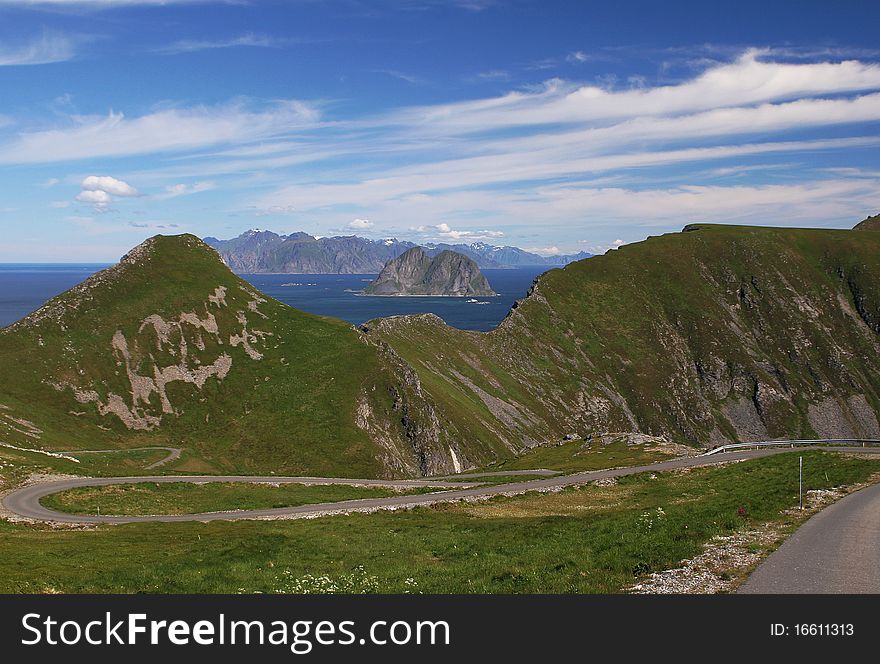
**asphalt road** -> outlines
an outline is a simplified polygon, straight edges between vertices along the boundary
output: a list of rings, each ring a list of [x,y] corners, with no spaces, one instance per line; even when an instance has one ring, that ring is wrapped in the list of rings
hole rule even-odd
[[[805,594],[835,594],[880,593],[880,484],[876,484],[849,495],[814,515],[759,566],[739,589],[738,593],[755,594]]]
[[[446,482],[439,480],[356,480],[336,478],[305,478],[222,476],[173,476],[106,478],[76,478],[32,485],[9,493],[3,500],[4,509],[20,516],[42,521],[75,524],[114,524],[153,521],[168,522],[313,517],[355,511],[391,510],[462,500],[523,493],[536,490],[549,490],[585,484],[593,481],[645,472],[655,472],[714,465],[731,461],[758,458],[791,451],[788,447],[732,452],[707,456],[680,458],[647,465],[586,472],[504,484],[479,486],[472,483]],[[67,514],[51,510],[41,505],[40,498],[76,487],[136,483],[140,482],[223,482],[327,484],[345,484],[361,486],[421,487],[430,486],[448,490],[430,494],[406,495],[325,503],[282,508],[243,510],[189,515],[121,516],[91,516]],[[835,451],[866,452],[880,452],[877,448],[822,448]]]

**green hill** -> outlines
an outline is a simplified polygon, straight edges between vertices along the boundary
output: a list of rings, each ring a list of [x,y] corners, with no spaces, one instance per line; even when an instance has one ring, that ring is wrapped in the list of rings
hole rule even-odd
[[[657,237],[545,273],[499,327],[488,334],[454,330],[432,315],[377,320],[366,325],[370,335],[387,341],[417,372],[428,395],[469,440],[501,440],[511,451],[559,440],[564,435],[611,431],[637,431],[698,445],[775,437],[880,437],[876,413],[880,412],[880,235],[833,231],[698,225],[683,232]]]
[[[197,472],[275,472],[279,474],[382,476],[454,471],[452,453],[442,435],[433,430],[430,407],[409,384],[398,363],[345,322],[304,314],[255,291],[224,266],[215,251],[191,235],[152,238],[127,255],[120,263],[54,299],[33,314],[0,332],[0,441],[22,447],[67,450],[164,445],[185,448],[184,460],[172,468]]]
[[[868,217],[853,228],[856,230],[880,230],[880,215],[875,215]]]
[[[342,321],[305,314],[265,296],[230,272],[215,251],[193,236],[155,237],[135,249],[116,266],[96,275],[0,333],[0,444],[49,450],[110,449],[161,445],[186,449],[182,459],[163,468],[173,471],[368,476],[440,474],[507,459],[537,445],[556,444],[568,435],[639,432],[693,445],[782,437],[880,437],[880,233],[697,225],[545,273],[496,330],[486,333],[457,331],[431,315],[378,319],[357,330]]]

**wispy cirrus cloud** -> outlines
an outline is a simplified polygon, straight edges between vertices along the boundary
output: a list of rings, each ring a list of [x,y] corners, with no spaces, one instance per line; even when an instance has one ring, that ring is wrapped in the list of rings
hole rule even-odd
[[[370,71],[373,73],[385,75],[394,78],[398,79],[411,84],[421,84],[426,83],[424,79],[418,76],[394,69],[375,69]]]
[[[733,62],[709,69],[697,77],[679,84],[612,90],[592,85],[578,85],[558,79],[550,79],[537,91],[513,91],[501,97],[405,109],[384,118],[387,122],[421,126],[438,134],[463,134],[525,126],[534,127],[561,123],[576,124],[631,118],[665,117],[721,108],[732,108],[819,95],[830,95],[877,89],[880,85],[880,65],[853,61],[794,64],[761,60],[762,50],[752,49]]]
[[[826,155],[851,155],[880,148],[880,65],[857,60],[797,61],[775,59],[772,51],[751,49],[678,82],[598,85],[558,79],[480,99],[397,108],[368,116],[342,113],[343,121],[324,116],[336,107],[307,102],[256,103],[239,101],[220,106],[161,109],[138,116],[117,114],[67,118],[67,126],[34,130],[19,126],[0,140],[0,165],[153,155],[149,165],[127,175],[166,191],[149,197],[152,202],[196,192],[199,182],[210,182],[227,197],[235,190],[241,215],[281,216],[312,229],[378,229],[425,239],[461,241],[504,239],[567,252],[584,225],[607,229],[597,243],[632,239],[649,229],[695,221],[719,221],[823,224],[830,218],[862,217],[870,207],[880,207],[876,168],[854,173],[816,169]]]
[[[220,4],[233,4],[236,0],[0,0],[0,6],[11,6],[33,8],[69,8],[92,9],[108,9],[139,6],[162,6],[180,4],[205,4],[209,3]]]
[[[230,143],[267,138],[289,131],[315,125],[318,119],[318,111],[310,105],[294,100],[273,103],[265,108],[254,110],[241,101],[214,107],[171,108],[132,118],[112,110],[107,116],[70,116],[67,127],[22,133],[7,142],[0,141],[0,164],[61,162],[90,158],[193,150]]]
[[[281,48],[299,41],[292,38],[282,38],[252,33],[245,34],[225,39],[211,40],[181,40],[160,48],[158,52],[171,55],[209,50],[236,48]]]
[[[164,200],[186,196],[213,190],[218,186],[214,181],[201,181],[190,184],[179,183],[166,186],[165,191],[154,196],[155,199]]]
[[[768,61],[764,51],[750,50],[733,61],[715,66],[680,84],[613,89],[552,80],[539,89],[516,91],[494,98],[402,109],[362,121],[364,138],[354,129],[345,135],[351,154],[378,148],[374,135],[381,136],[383,151],[396,152],[400,159],[377,169],[336,168],[259,197],[256,207],[295,205],[305,219],[315,219],[337,208],[354,208],[398,227],[415,217],[427,223],[408,227],[411,232],[440,234],[439,227],[465,215],[485,219],[489,233],[499,226],[546,224],[572,225],[576,219],[641,219],[647,226],[708,215],[723,220],[754,220],[773,211],[779,224],[786,218],[824,219],[880,202],[863,178],[823,180],[814,173],[799,174],[800,182],[761,186],[676,186],[658,189],[647,172],[678,165],[708,163],[716,166],[713,173],[693,173],[692,178],[731,178],[746,172],[743,160],[810,153],[877,148],[880,138],[871,133],[837,138],[835,127],[880,123],[880,66],[856,61],[797,63]],[[636,187],[596,186],[595,180],[613,177],[642,182]],[[751,169],[751,177],[783,168],[766,165]],[[561,178],[577,184],[561,188],[551,183]],[[809,130],[810,138],[783,139]]]
[[[85,37],[68,35],[49,31],[44,31],[41,35],[31,39],[0,42],[0,66],[27,66],[40,65],[63,62],[73,59],[77,54],[77,47],[85,41]]]

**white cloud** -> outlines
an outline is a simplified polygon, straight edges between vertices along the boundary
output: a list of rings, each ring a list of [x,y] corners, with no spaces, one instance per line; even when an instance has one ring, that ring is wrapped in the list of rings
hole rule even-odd
[[[222,106],[159,110],[153,113],[129,119],[124,114],[111,111],[107,116],[71,116],[67,128],[19,133],[17,138],[0,145],[0,164],[45,163],[103,157],[117,157],[138,154],[182,151],[270,137],[295,129],[313,125],[317,122],[317,111],[307,104],[293,100],[277,102],[265,110],[249,111],[241,101]]]
[[[216,188],[216,183],[211,181],[201,181],[191,184],[186,184],[180,183],[167,186],[164,193],[155,196],[156,199],[162,200],[185,196],[212,190]]]
[[[255,216],[261,217],[268,216],[292,214],[296,212],[297,208],[291,205],[287,205],[283,206],[270,206],[264,209],[256,209]]]
[[[72,59],[76,54],[76,48],[81,39],[61,34],[45,31],[41,36],[26,42],[10,43],[0,43],[0,66],[15,66],[38,65],[62,62]]]
[[[106,207],[112,200],[111,196],[106,192],[101,190],[83,190],[76,196],[76,200],[80,202],[91,204],[97,207]]]
[[[585,240],[580,240],[579,244],[584,245],[583,249],[589,253],[596,255],[604,254],[608,251],[616,249],[626,244],[623,240],[618,239],[608,244],[595,244]]]
[[[504,70],[489,70],[478,73],[470,80],[495,81],[507,81],[511,79],[510,73]]]
[[[169,222],[157,222],[153,221],[139,222],[132,221],[127,225],[132,228],[153,231],[170,231],[179,232],[181,228],[180,224]]]
[[[621,236],[634,240],[644,229],[678,227],[690,221],[823,224],[832,219],[861,218],[878,205],[876,168],[857,173],[817,171],[819,166],[846,163],[841,157],[863,152],[860,163],[880,146],[873,123],[880,123],[880,65],[856,61],[774,62],[772,52],[750,51],[730,62],[710,65],[686,81],[660,85],[637,81],[638,88],[576,84],[556,79],[534,88],[483,99],[405,108],[357,120],[321,120],[315,105],[292,102],[257,107],[240,101],[222,106],[160,109],[142,116],[69,117],[65,125],[47,131],[16,127],[0,145],[0,164],[157,154],[150,170],[131,175],[140,183],[190,182],[215,176],[222,186],[258,192],[238,206],[256,215],[296,213],[297,223],[324,232],[341,219],[381,219],[383,229],[432,240],[465,241],[503,237],[536,244],[534,227],[542,227],[540,244],[567,248],[571,237],[591,237],[595,246],[609,248]],[[197,185],[173,185],[151,199],[187,194]]]
[[[139,196],[140,192],[128,183],[110,176],[93,176],[85,177],[80,186],[84,191],[93,192],[97,192],[102,191],[109,195],[124,197],[132,197]]]
[[[126,182],[110,176],[92,176],[85,177],[81,184],[82,191],[76,196],[75,201],[92,205],[96,212],[106,212],[114,197],[136,197],[141,195],[138,190]]]
[[[362,230],[371,229],[374,225],[372,221],[365,219],[357,218],[352,221],[348,224],[348,228]]]
[[[462,242],[495,239],[505,236],[502,231],[494,230],[455,230],[447,223],[443,222],[432,225],[427,225],[409,226],[407,230],[410,233],[416,234],[424,240],[431,240],[447,242]]]
[[[423,78],[394,69],[373,69],[372,73],[382,74],[399,79],[411,84],[421,84],[425,82]]]
[[[350,125],[342,141],[329,136],[318,144],[329,152],[347,149],[351,155],[375,154],[404,157],[404,167],[389,158],[375,168],[339,168],[313,171],[298,184],[282,186],[257,200],[257,207],[293,205],[308,215],[333,206],[350,206],[371,216],[381,214],[388,225],[415,216],[427,227],[461,216],[486,219],[520,218],[541,183],[560,178],[583,180],[600,175],[635,178],[634,169],[656,169],[664,165],[727,161],[725,168],[745,157],[814,151],[852,150],[880,145],[878,137],[872,135],[841,138],[821,137],[821,129],[880,120],[880,66],[853,61],[800,64],[765,61],[765,54],[752,50],[728,64],[719,64],[679,84],[615,91],[552,80],[539,90],[513,92],[495,98],[405,109]],[[786,132],[810,129],[820,137],[803,140],[784,140]],[[573,223],[576,217],[557,216],[558,223]],[[249,166],[256,169],[261,160],[255,158]],[[275,154],[267,166],[284,157]],[[303,154],[297,147],[290,157]],[[512,135],[511,127],[523,127]]]
[[[549,247],[533,247],[524,249],[527,251],[544,255],[557,255],[561,253],[561,250],[555,246]]]
[[[796,64],[762,61],[762,51],[749,50],[734,62],[709,69],[694,79],[675,85],[617,91],[594,86],[577,86],[554,78],[536,92],[511,92],[501,97],[406,109],[388,116],[388,121],[421,126],[432,133],[451,135],[517,126],[533,126],[557,123],[583,123],[592,121],[695,113],[710,109],[757,104],[819,94],[831,94],[880,88],[880,66],[854,61]]]
[[[584,52],[579,50],[568,54],[566,58],[567,61],[573,63],[582,63],[586,62],[591,58]]]
[[[505,236],[502,231],[488,230],[470,231],[472,230],[454,230],[446,223],[440,223],[434,227],[436,231],[435,235],[441,239],[456,242],[495,239]]]
[[[519,215],[534,218],[538,224],[549,219],[568,218],[595,220],[614,226],[625,224],[647,228],[669,225],[679,228],[691,222],[728,222],[773,225],[802,224],[833,219],[846,220],[864,216],[864,211],[880,206],[880,180],[856,180],[819,180],[794,184],[723,186],[702,186],[682,185],[659,189],[637,190],[620,187],[600,187],[560,185],[541,188],[535,192],[534,199],[517,210]],[[622,239],[608,246],[621,246]]]
[[[295,200],[300,210],[313,210],[336,204],[350,204],[373,210],[376,206],[405,203],[414,211],[429,208],[441,196],[449,198],[453,195],[444,192],[463,187],[475,188],[517,183],[532,191],[535,181],[639,168],[779,153],[880,146],[880,137],[866,137],[773,143],[755,143],[649,151],[627,152],[615,145],[615,153],[592,155],[584,141],[571,138],[560,145],[534,146],[524,149],[513,140],[509,141],[510,151],[484,156],[437,161],[419,166],[409,166],[384,172],[378,177],[348,183],[299,185],[285,186],[263,198],[257,206],[284,205]],[[497,201],[511,194],[497,190],[485,198],[489,209],[497,208]]]
[[[229,48],[251,47],[256,48],[279,48],[292,41],[287,39],[281,39],[265,35],[249,33],[224,40],[182,40],[160,49],[160,53],[175,54]]]

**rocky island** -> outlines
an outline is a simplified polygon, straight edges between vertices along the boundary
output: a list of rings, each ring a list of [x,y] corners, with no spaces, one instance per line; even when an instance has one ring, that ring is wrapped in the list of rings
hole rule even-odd
[[[452,296],[463,297],[496,295],[476,263],[468,257],[453,251],[442,251],[433,259],[420,247],[413,247],[386,264],[377,278],[363,291],[367,295],[390,296]]]

